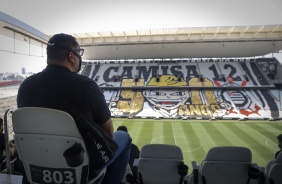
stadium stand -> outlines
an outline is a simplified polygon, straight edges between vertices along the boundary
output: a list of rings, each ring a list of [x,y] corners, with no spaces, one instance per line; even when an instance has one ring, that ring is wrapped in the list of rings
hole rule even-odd
[[[124,30],[121,37],[113,33],[98,33],[99,37],[83,37],[88,34],[75,34],[82,46],[87,50],[92,47],[117,47],[113,49],[122,51],[123,46],[135,47],[137,52],[129,52],[126,48],[125,57],[139,57],[143,52],[139,52],[143,47],[156,48],[151,51],[158,53],[154,57],[169,57],[169,59],[140,59],[91,61],[82,66],[82,74],[97,82],[103,92],[113,117],[144,118],[179,118],[186,119],[190,118],[201,119],[281,119],[282,115],[282,81],[282,74],[278,73],[282,68],[281,64],[274,58],[244,59],[230,59],[216,58],[197,59],[194,57],[234,57],[234,52],[228,52],[232,50],[240,52],[238,57],[255,56],[268,52],[275,52],[281,50],[281,25],[266,26],[227,27],[193,28],[174,28],[175,31],[163,29],[162,32],[171,32],[172,34],[162,35],[159,31],[149,30],[150,34],[141,34],[147,30],[138,31],[133,35]],[[196,169],[199,173],[199,183],[245,183],[250,177],[246,171],[250,171],[252,153],[248,148],[238,147],[215,147],[210,149],[200,166],[193,162],[194,174],[190,176],[191,184],[198,175]],[[169,184],[186,182],[188,169],[183,163],[182,151],[177,146],[149,144],[142,147],[140,159],[136,168],[135,176],[140,175],[145,184],[156,183]],[[42,165],[38,167],[40,163],[47,164],[47,167],[56,167],[49,164],[59,164],[64,161],[61,153],[68,148],[70,143],[77,139],[85,150],[85,147],[75,125],[74,126],[76,137],[67,142],[61,141],[63,145],[47,143],[50,149],[57,151],[53,159],[46,159],[48,163],[38,158],[39,152],[35,152],[31,144],[25,145],[25,150],[20,143],[32,138],[17,134],[21,131],[25,133],[31,129],[23,124],[15,129],[21,158],[25,157],[24,153],[34,152],[26,156],[31,160],[37,159],[31,175],[35,176],[37,183],[43,183],[35,175],[39,176]],[[1,20],[5,20],[4,35],[10,30],[13,36],[14,53],[21,54],[15,46],[17,39],[22,39],[24,43],[28,41],[28,56],[33,55],[30,51],[31,43],[39,41],[42,48],[40,52],[44,50],[48,36],[13,18],[0,12]],[[278,159],[268,162],[265,172],[267,179],[267,183],[281,183],[281,153]],[[47,174],[45,183],[64,183],[60,180],[71,179],[72,170],[67,170],[67,177],[61,178],[61,172],[66,163],[57,170],[48,170],[42,174]],[[7,109],[16,109],[16,96],[0,100],[0,113],[4,114]],[[0,183],[20,183],[22,177],[0,174]],[[56,130],[50,121],[48,127],[37,124],[30,130],[54,132],[61,130],[65,132],[65,128]],[[176,54],[184,53],[185,57],[192,57],[187,59],[172,59]],[[87,153],[83,152],[84,166],[78,166],[86,168],[88,158]],[[261,50],[256,45],[270,44],[272,49],[268,50],[263,46]],[[40,135],[36,143],[46,141],[46,135]],[[11,126],[7,133],[11,138],[15,137]],[[118,56],[105,51],[107,59]],[[164,159],[168,154],[174,155],[175,159]],[[128,169],[122,183],[126,183],[126,176],[132,172]],[[196,50],[205,52],[202,54],[190,54]],[[19,83],[2,82],[0,86]],[[189,49],[182,49],[186,42],[190,45]],[[99,58],[101,52],[91,52]],[[123,36],[127,42],[117,41]],[[44,154],[47,150],[40,148],[40,153]],[[15,116],[23,109],[15,110]],[[5,26],[9,22],[13,22],[12,26]],[[77,183],[86,183],[86,177],[82,176],[84,182]],[[179,170],[179,166],[184,166],[184,170]],[[249,33],[251,38],[244,40]],[[253,49],[263,51],[254,53]],[[77,174],[75,179],[79,179],[81,175]],[[250,45],[248,47],[244,46],[244,42]],[[173,167],[163,167],[167,164]],[[271,136],[266,132],[265,137]],[[153,165],[148,161],[154,160]],[[221,39],[223,34],[226,39]],[[161,51],[156,47],[161,46]],[[48,173],[53,172],[53,177]],[[172,50],[164,50],[165,47]],[[148,58],[151,54],[143,57]],[[231,49],[227,50],[229,44]],[[31,171],[27,168],[29,175]],[[227,173],[231,170],[232,174]],[[6,44],[6,40],[2,42]]]
[[[21,80],[3,80],[5,81],[0,81],[0,87],[12,85],[20,84],[21,82]]]
[[[142,61],[138,60],[132,61],[126,63],[122,60],[112,61],[103,61],[103,65],[96,61],[88,62],[82,74],[86,76],[94,79],[98,76],[97,83],[103,91],[113,117],[148,118],[153,118],[157,117],[164,118],[196,118],[209,119],[212,117],[219,119],[277,119],[281,118],[281,106],[280,97],[275,97],[272,93],[280,94],[279,90],[275,86],[255,59],[235,60],[228,59],[217,61],[211,59],[195,61],[193,60],[177,60],[165,61],[165,65],[161,60],[151,60],[147,59]],[[260,63],[264,61],[261,57]]]

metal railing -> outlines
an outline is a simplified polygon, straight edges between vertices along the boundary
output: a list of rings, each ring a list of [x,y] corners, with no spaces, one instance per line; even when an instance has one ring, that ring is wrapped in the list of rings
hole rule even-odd
[[[10,146],[9,142],[10,143],[9,137],[8,124],[8,114],[11,113],[12,115],[13,111],[10,109],[9,109],[5,111],[4,118],[4,123],[5,135],[5,139],[6,149],[5,147],[6,153],[6,160],[7,172],[5,173],[10,174],[12,174],[13,171],[12,170],[11,163]]]

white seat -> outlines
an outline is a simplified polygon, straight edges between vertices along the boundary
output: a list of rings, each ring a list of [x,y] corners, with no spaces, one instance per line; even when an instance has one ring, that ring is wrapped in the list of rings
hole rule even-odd
[[[269,184],[281,184],[282,182],[282,152],[280,152],[277,157],[277,158],[268,162],[265,167],[265,171],[266,183]]]
[[[94,179],[92,181],[88,181],[88,177],[89,159],[85,145],[81,135],[74,120],[68,113],[58,110],[44,108],[30,107],[26,107],[15,110],[12,116],[12,120],[15,136],[15,143],[18,153],[20,159],[23,163],[24,169],[29,183],[39,183],[43,184],[48,183],[99,183],[105,173],[105,169]]]
[[[223,146],[221,147],[214,147],[209,150],[205,158],[201,163],[196,174],[192,174],[190,178],[190,183],[197,183],[197,181],[201,184],[233,184],[246,183],[248,179],[248,170],[251,164],[252,156],[251,152],[248,148],[242,147]],[[192,163],[193,167],[196,165]],[[194,179],[198,177],[195,181]]]
[[[141,180],[141,183],[148,184],[179,184],[181,177],[179,173],[178,174],[178,169],[179,165],[184,166],[184,169],[186,169],[186,173],[184,170],[184,176],[186,176],[188,171],[188,167],[184,165],[183,159],[183,155],[181,150],[178,146],[161,144],[147,144],[142,147],[140,151],[140,155],[138,161],[136,158],[137,163],[138,163],[137,167],[139,175],[139,180]],[[134,166],[135,168],[135,163]]]

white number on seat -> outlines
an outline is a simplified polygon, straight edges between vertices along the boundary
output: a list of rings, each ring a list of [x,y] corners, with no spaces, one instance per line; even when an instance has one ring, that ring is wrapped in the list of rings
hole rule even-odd
[[[49,170],[43,170],[43,181],[46,183],[54,183],[58,184],[62,183],[69,184],[74,183],[73,173],[70,171],[64,171],[63,173],[59,171],[53,171],[53,173]]]

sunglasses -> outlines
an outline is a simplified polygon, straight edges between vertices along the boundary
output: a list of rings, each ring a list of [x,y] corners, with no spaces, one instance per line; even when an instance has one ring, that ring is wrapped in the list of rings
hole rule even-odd
[[[76,55],[78,57],[83,55],[84,53],[84,49],[80,49],[82,48],[76,50],[72,50],[60,45],[53,43],[48,42],[48,46],[56,46],[60,48],[74,53],[74,55]]]

